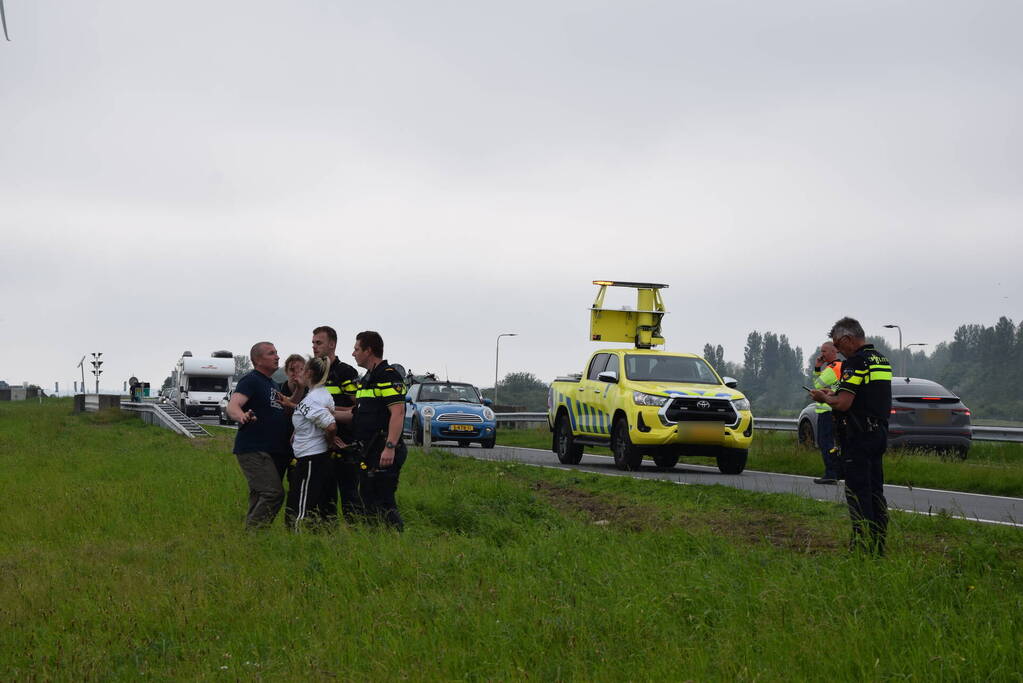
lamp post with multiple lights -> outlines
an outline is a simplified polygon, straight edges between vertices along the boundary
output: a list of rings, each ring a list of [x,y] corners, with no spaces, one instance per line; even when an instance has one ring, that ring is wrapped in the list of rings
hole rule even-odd
[[[96,394],[99,395],[99,388],[100,376],[104,370],[100,369],[103,362],[100,358],[102,356],[102,352],[91,353],[93,360],[90,362],[93,367],[92,373],[96,379]],[[83,384],[84,386],[84,379]]]

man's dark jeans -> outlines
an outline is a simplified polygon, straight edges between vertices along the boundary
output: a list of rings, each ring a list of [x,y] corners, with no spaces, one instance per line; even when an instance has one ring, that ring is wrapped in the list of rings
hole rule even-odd
[[[284,501],[285,494],[280,472],[273,456],[269,452],[256,451],[236,454],[239,465],[248,483],[249,493],[249,506],[246,518],[246,528],[253,529],[267,526],[273,522]]]
[[[833,413],[829,411],[817,414],[817,442],[821,453],[824,466],[823,479],[842,479],[842,469],[841,462],[835,449],[834,426]]]

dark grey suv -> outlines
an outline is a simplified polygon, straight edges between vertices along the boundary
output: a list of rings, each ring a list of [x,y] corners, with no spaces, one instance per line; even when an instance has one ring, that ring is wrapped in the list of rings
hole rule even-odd
[[[960,458],[965,458],[972,443],[972,427],[970,411],[957,396],[936,382],[917,378],[892,377],[892,407],[889,422],[889,447],[908,446],[955,452]],[[811,403],[800,414],[798,419],[799,441],[812,447],[816,442],[816,421],[815,404]]]

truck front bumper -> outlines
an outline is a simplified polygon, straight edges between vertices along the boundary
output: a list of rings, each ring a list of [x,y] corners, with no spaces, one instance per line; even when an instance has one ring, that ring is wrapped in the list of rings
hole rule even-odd
[[[732,426],[716,421],[682,421],[665,425],[660,419],[655,409],[639,411],[636,420],[630,420],[630,439],[636,446],[719,446],[737,449],[747,449],[752,441],[753,431],[753,415],[747,411],[740,412],[737,422]]]

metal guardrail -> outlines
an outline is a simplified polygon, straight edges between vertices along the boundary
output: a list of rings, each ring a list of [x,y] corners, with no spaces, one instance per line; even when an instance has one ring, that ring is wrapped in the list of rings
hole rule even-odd
[[[783,418],[765,418],[754,415],[754,429],[759,429],[771,431],[792,431],[794,432],[798,430],[798,423],[797,419]]]
[[[973,440],[980,441],[1023,443],[1023,428],[1003,426],[992,426],[972,425]],[[754,417],[754,428],[771,431],[798,431],[798,418],[768,418]]]
[[[527,423],[548,424],[547,412],[518,412],[516,413],[496,413],[495,415],[498,425],[506,424]]]
[[[1003,426],[990,426],[972,425],[973,440],[980,441],[1023,443],[1023,428]],[[798,420],[794,418],[773,418],[754,416],[754,428],[758,430],[773,431],[787,431],[794,432],[798,430]],[[511,425],[522,423],[547,424],[547,412],[524,412],[522,413],[502,413],[496,414],[498,424]]]
[[[974,425],[972,428],[974,440],[1023,443],[1023,428],[1006,427],[996,426],[984,426]]]

